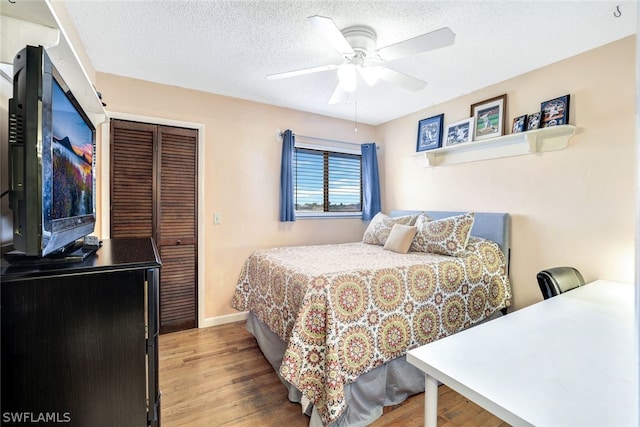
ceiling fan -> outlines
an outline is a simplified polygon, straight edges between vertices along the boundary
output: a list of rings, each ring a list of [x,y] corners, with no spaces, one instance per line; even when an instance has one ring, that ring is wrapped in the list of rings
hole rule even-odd
[[[339,82],[328,103],[333,104],[346,100],[348,92],[355,92],[358,73],[369,86],[373,86],[380,79],[410,91],[416,92],[426,87],[426,82],[386,67],[383,62],[415,55],[446,46],[453,45],[456,34],[446,27],[427,33],[378,49],[376,32],[370,27],[362,25],[353,26],[340,30],[330,18],[316,15],[306,18],[333,47],[343,56],[344,60],[341,64],[332,64],[268,75],[266,79],[280,79],[324,71],[337,70]]]

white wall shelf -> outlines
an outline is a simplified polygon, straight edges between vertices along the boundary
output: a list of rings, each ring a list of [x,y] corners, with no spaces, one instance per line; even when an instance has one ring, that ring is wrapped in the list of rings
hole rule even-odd
[[[568,146],[569,140],[576,132],[576,127],[572,125],[563,125],[507,135],[500,137],[477,141],[416,153],[415,156],[422,159],[426,159],[425,166],[439,166],[522,155],[563,149]]]
[[[5,63],[11,63],[15,54],[27,44],[44,46],[51,60],[95,127],[106,120],[106,113],[86,72],[49,2],[44,0],[34,1],[0,2],[0,17],[2,40],[2,52],[0,59]]]

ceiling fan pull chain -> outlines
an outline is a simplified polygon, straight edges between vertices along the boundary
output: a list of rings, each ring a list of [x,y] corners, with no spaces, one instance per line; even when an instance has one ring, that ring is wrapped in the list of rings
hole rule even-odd
[[[354,103],[355,109],[355,117],[354,122],[355,128],[355,132],[358,132],[358,126],[357,128],[358,123],[357,118],[357,99]]]

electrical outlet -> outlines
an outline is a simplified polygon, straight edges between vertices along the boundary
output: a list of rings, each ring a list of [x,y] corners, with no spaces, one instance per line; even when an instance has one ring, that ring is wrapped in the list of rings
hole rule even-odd
[[[214,215],[214,224],[221,224],[221,214],[217,212],[215,212]]]

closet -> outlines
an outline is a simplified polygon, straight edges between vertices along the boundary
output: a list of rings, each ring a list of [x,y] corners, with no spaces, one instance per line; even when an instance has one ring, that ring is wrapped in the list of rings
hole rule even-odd
[[[111,238],[153,237],[157,245],[162,264],[159,284],[160,334],[197,327],[197,156],[198,130],[113,119],[110,124],[111,171],[110,196],[110,226]]]

